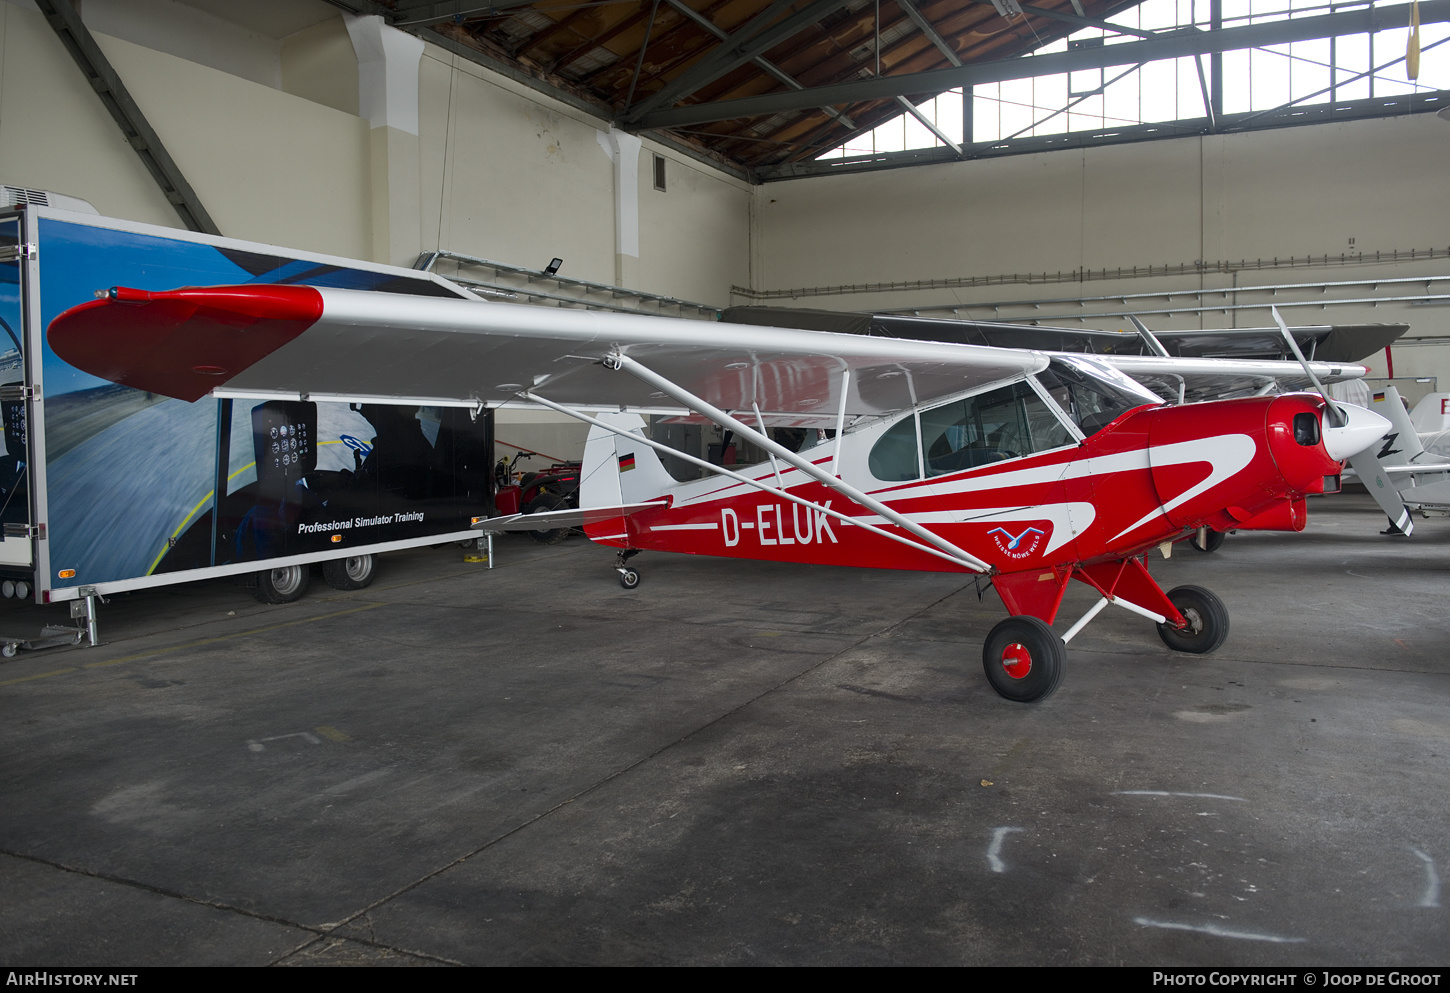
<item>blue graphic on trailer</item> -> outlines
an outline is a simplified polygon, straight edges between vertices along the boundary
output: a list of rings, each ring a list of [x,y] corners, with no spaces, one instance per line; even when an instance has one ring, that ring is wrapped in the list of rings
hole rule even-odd
[[[200,400],[193,404],[125,387],[80,371],[59,358],[47,345],[41,350],[52,569],[76,571],[59,586],[112,582],[169,572],[461,530],[488,498],[473,477],[487,478],[481,430],[450,412],[335,403]],[[289,257],[256,250],[39,217],[41,326],[114,285],[149,290],[261,282],[452,295],[430,280]],[[348,530],[330,526],[352,520],[394,522]],[[469,470],[469,482],[458,475],[456,461],[464,451]],[[0,281],[0,301],[15,290]]]

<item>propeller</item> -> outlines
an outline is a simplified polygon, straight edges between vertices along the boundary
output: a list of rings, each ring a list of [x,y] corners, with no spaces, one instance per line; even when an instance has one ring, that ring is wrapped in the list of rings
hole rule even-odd
[[[1367,450],[1387,434],[1393,425],[1385,418],[1363,407],[1333,402],[1313,371],[1276,307],[1270,307],[1271,313],[1292,352],[1326,405],[1325,417],[1327,422],[1323,430],[1323,444],[1330,457],[1342,462]]]
[[[1361,482],[1389,519],[1393,527],[1407,537],[1413,533],[1413,521],[1408,507],[1404,505],[1393,480],[1384,468],[1372,445],[1350,457],[1350,462]]]
[[[1420,22],[1418,0],[1414,0],[1411,6],[1410,29],[1406,55],[1406,66],[1407,78],[1412,81],[1417,80],[1419,74],[1421,49],[1420,40]]]

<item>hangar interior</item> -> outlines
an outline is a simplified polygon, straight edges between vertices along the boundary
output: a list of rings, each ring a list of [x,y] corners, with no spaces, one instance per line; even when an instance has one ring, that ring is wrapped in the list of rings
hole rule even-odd
[[[511,549],[517,571],[551,569],[496,597],[482,571],[440,572],[411,557],[375,605],[361,593],[308,604],[296,622],[365,655],[368,637],[399,657],[363,666],[382,686],[419,664],[422,696],[391,723],[335,684],[325,648],[307,647],[296,671],[275,664],[276,640],[228,641],[237,663],[291,701],[322,688],[366,731],[308,713],[242,744],[277,768],[247,773],[207,800],[199,770],[74,772],[95,832],[57,828],[70,815],[34,772],[12,770],[15,795],[36,806],[10,818],[3,873],[25,894],[1,930],[0,961],[274,963],[1302,963],[1443,964],[1445,921],[1423,880],[1450,848],[1436,805],[1445,785],[1443,570],[1450,532],[1432,519],[1407,571],[1371,537],[1382,516],[1352,498],[1300,547],[1283,534],[1246,539],[1236,609],[1331,572],[1355,607],[1316,600],[1281,630],[1257,616],[1242,626],[1260,640],[1240,667],[1305,666],[1303,674],[1245,678],[1236,667],[1171,669],[1141,700],[1118,669],[1084,693],[1061,740],[1043,720],[995,709],[972,732],[940,728],[977,699],[946,688],[932,652],[987,628],[951,629],[943,603],[979,599],[970,585],[935,586],[911,573],[888,593],[861,579],[842,597],[811,570],[770,569],[800,596],[770,596],[739,562],[712,578],[695,563],[659,567],[659,582],[695,590],[642,605],[591,599],[600,557],[581,547]],[[5,0],[0,3],[0,184],[84,198],[105,216],[439,273],[494,301],[713,320],[729,306],[765,305],[1120,330],[1134,314],[1156,330],[1268,327],[1271,303],[1293,324],[1409,324],[1392,348],[1364,359],[1370,383],[1393,380],[1411,397],[1450,388],[1450,202],[1444,183],[1450,104],[1450,0],[1416,3],[1418,80],[1405,76],[1411,4],[1204,0],[1141,5],[1113,0],[604,0],[247,0]],[[177,739],[223,766],[201,726],[225,735],[226,684],[201,646],[169,675],[151,663],[189,639],[159,620],[167,612],[214,624],[228,593],[216,584],[168,606],[160,591],[116,607],[115,645],[103,661],[0,674],[13,699],[7,751],[21,755],[38,720],[46,762],[84,764],[88,706],[106,714],[92,743],[153,749],[176,714],[153,702],[125,717],[129,691],[212,693]],[[477,645],[541,641],[512,660],[503,683],[450,699],[449,681],[477,674],[467,652],[426,658],[430,639],[398,619],[382,634],[354,635],[338,617],[413,613],[445,631],[474,597],[494,603],[462,629]],[[1234,833],[1212,871],[1195,862],[1192,821],[1150,829],[1087,785],[1100,774],[1124,795],[1190,796]],[[1052,846],[1118,831],[1143,886],[1122,871],[1100,905],[1087,867],[1054,878]],[[66,39],[93,42],[173,164],[155,172],[144,136],[124,133]],[[584,436],[567,418],[501,412],[497,438],[575,458]],[[1268,859],[1266,915],[1246,924],[1194,906]],[[896,850],[873,863],[871,823],[898,840],[911,833],[886,796],[902,781],[937,853],[917,864]],[[948,877],[981,833],[988,874],[914,910],[902,881]],[[165,848],[208,822],[207,807],[242,825],[235,861],[201,845],[170,865]],[[810,897],[770,840],[774,818],[788,819],[781,851],[825,874],[833,851],[875,903],[841,878]],[[1003,888],[1001,862],[1027,808],[1040,820],[1030,883]],[[96,903],[142,916],[152,937],[76,938]],[[610,627],[601,675],[570,649],[622,615],[658,630],[638,643]],[[596,839],[603,863],[515,849],[514,832],[538,819],[546,848]],[[1241,791],[1280,795],[1255,829],[1225,784],[1246,763]],[[301,765],[369,734],[379,752],[325,771]],[[708,658],[708,689],[686,689],[670,640]],[[828,741],[833,720],[883,721],[871,704],[894,708],[889,730]],[[757,923],[732,878],[748,870],[757,893],[790,878]],[[630,770],[648,781],[613,810],[587,799]],[[1345,579],[1331,539],[1351,531],[1368,594]],[[705,811],[668,795],[690,776],[719,786]],[[1241,739],[1247,680],[1271,760]],[[1133,629],[1119,620],[1085,650],[1116,658]],[[1316,692],[1338,731],[1326,741],[1298,710]],[[1135,709],[1183,690],[1152,733],[1134,723]],[[314,851],[314,827],[382,868]],[[728,851],[735,828],[752,839],[736,853],[681,866],[680,850]],[[1355,750],[1383,731],[1412,743],[1394,757]],[[236,705],[254,719],[276,701],[252,682]],[[837,771],[814,779],[780,757],[793,748]],[[369,790],[400,770],[419,778],[390,799]],[[999,806],[948,827],[977,790]],[[508,733],[504,744],[468,727],[470,707]],[[1351,809],[1375,781],[1391,797],[1374,813]],[[1384,882],[1376,896],[1345,895],[1359,870]],[[975,916],[980,901],[1000,905],[1015,934]],[[633,839],[685,811],[678,838]],[[290,854],[272,860],[262,838],[276,821]],[[1092,726],[1100,715],[1116,738],[1094,759]],[[474,822],[456,813],[470,788],[487,808]],[[895,651],[920,665],[899,676],[878,668]],[[719,637],[754,661],[732,675]],[[1396,837],[1394,857],[1369,845],[1369,827]],[[555,596],[586,603],[585,620],[564,618]],[[84,688],[55,690],[54,672],[87,675]],[[549,675],[572,686],[549,716]],[[352,811],[332,827],[315,794]],[[1175,93],[1172,117],[1148,108],[1167,86]],[[1095,919],[1128,905],[1124,934]],[[1195,769],[1197,733],[1221,751]],[[1318,821],[1303,810],[1344,801],[1344,810]],[[427,896],[432,875],[473,859]],[[1159,788],[1122,770],[1154,765]],[[1314,921],[1304,901],[1335,893]],[[1396,934],[1378,950],[1351,936]],[[1234,584],[1231,561],[1204,567]],[[395,854],[416,844],[427,867]],[[1373,659],[1388,644],[1409,661]],[[498,930],[476,908],[498,905]],[[597,721],[606,744],[577,729]]]

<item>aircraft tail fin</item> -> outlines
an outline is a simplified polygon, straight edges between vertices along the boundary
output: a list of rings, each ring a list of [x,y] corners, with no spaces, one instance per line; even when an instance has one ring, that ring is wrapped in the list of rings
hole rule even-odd
[[[1443,432],[1450,429],[1450,392],[1429,393],[1416,404],[1410,416],[1416,430],[1423,434]]]
[[[677,482],[668,472],[654,449],[645,444],[595,426],[590,429],[585,448],[580,495],[580,508],[619,507],[643,503],[660,497]],[[633,413],[601,413],[597,419],[635,435],[643,436],[646,428],[645,419]]]
[[[1425,452],[1420,438],[1398,391],[1392,386],[1386,386],[1384,391],[1374,391],[1371,409],[1391,421],[1391,430],[1374,449],[1374,453],[1381,466],[1391,466],[1410,464]]]

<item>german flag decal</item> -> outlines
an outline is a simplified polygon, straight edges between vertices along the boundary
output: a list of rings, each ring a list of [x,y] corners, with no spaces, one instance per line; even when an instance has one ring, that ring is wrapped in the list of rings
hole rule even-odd
[[[618,456],[618,468],[621,473],[635,468],[635,455],[631,453]]]

